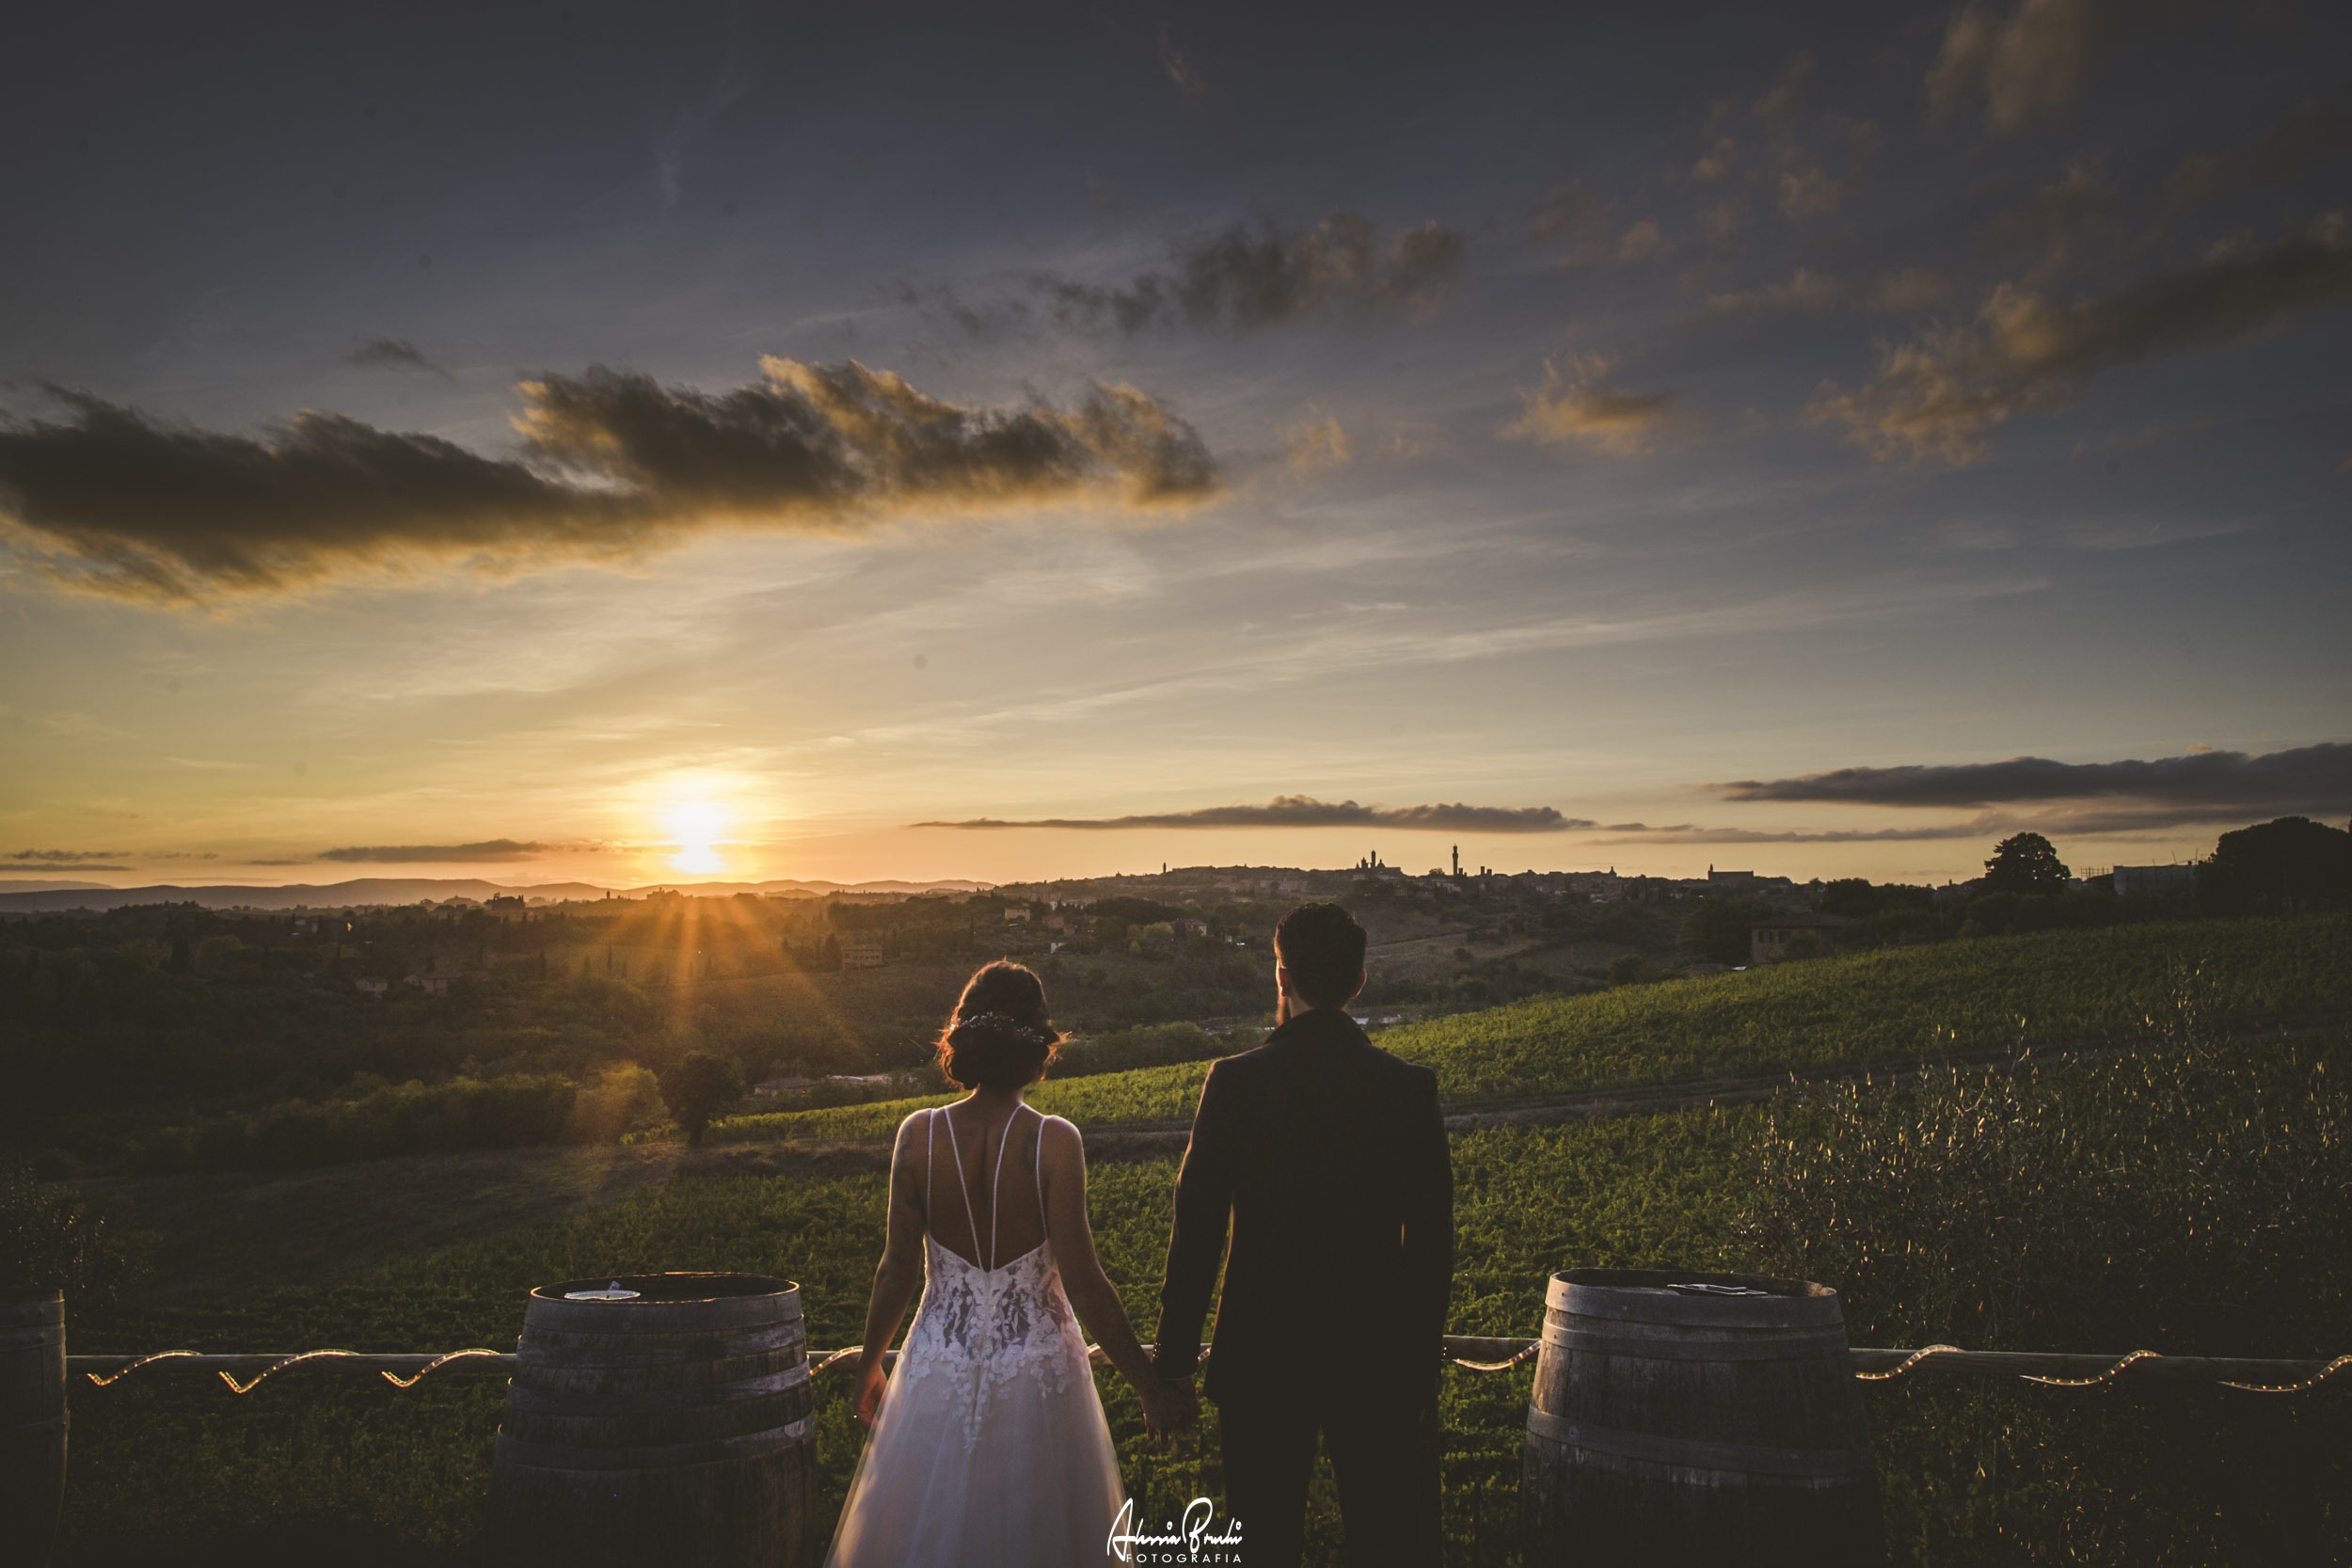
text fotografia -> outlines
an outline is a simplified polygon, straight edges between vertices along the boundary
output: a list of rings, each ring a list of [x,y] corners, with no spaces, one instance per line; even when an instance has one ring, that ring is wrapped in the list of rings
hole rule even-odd
[[[1160,1532],[1135,1528],[1135,1501],[1131,1497],[1123,1505],[1106,1543],[1106,1555],[1120,1562],[1151,1565],[1182,1564],[1240,1564],[1241,1522],[1229,1519],[1220,1529],[1216,1526],[1214,1506],[1207,1497],[1197,1497],[1187,1504],[1181,1521],[1171,1521]]]

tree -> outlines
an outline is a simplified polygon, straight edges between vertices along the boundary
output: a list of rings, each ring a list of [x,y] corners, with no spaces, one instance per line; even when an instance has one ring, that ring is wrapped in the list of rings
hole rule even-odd
[[[1989,893],[2012,893],[2025,895],[2054,895],[2064,892],[2072,874],[2068,866],[2059,860],[2053,845],[2042,835],[2029,832],[2018,833],[2001,842],[1985,864],[1984,890]]]
[[[699,1146],[711,1120],[743,1095],[745,1087],[739,1065],[733,1059],[700,1051],[689,1053],[660,1073],[659,1081],[660,1094],[674,1119],[687,1133],[690,1146]]]
[[[2352,830],[2342,830],[2300,816],[2291,816],[2221,834],[2214,855],[2198,868],[2197,888],[2200,903],[2218,912],[2294,912],[2342,907],[2352,898]]]
[[[1751,927],[1765,916],[1762,909],[1745,902],[1709,896],[1702,899],[1682,921],[1677,933],[1677,948],[1686,958],[1733,966],[1748,963],[1751,951]]]
[[[1855,918],[1867,917],[1879,911],[1880,899],[1877,890],[1867,879],[1851,878],[1832,880],[1823,885],[1817,900],[1817,910],[1824,914]]]

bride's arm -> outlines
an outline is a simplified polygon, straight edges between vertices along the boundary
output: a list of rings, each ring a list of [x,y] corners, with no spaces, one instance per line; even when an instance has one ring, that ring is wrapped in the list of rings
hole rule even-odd
[[[1123,1305],[1103,1268],[1092,1241],[1087,1202],[1087,1176],[1082,1138],[1073,1125],[1057,1117],[1046,1121],[1040,1175],[1044,1187],[1049,1234],[1066,1291],[1083,1327],[1142,1398],[1151,1427],[1159,1432],[1186,1424],[1190,1416],[1190,1389],[1162,1380],[1136,1338]]]
[[[862,1423],[872,1425],[884,1386],[884,1355],[922,1280],[923,1186],[928,1176],[923,1158],[914,1153],[917,1127],[928,1112],[916,1112],[901,1121],[892,1160],[884,1249],[874,1276],[858,1370],[856,1413]]]

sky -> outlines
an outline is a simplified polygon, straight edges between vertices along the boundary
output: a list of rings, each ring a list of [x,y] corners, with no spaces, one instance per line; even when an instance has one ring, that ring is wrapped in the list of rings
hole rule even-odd
[[[2205,854],[2219,831],[2280,815],[2352,816],[2352,14],[2338,5],[2033,0],[1921,6],[814,8],[475,4],[49,8],[0,60],[0,883],[318,882],[375,874],[628,883],[714,878],[1033,879],[1206,863],[1466,865],[1930,880],[1970,876],[2007,832],[2042,831],[2078,871]]]

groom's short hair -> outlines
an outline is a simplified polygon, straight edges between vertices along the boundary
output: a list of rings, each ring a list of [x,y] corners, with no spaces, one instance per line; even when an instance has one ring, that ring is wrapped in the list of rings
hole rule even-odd
[[[1311,903],[1293,910],[1277,924],[1274,939],[1277,959],[1289,974],[1293,992],[1311,1006],[1338,1006],[1351,999],[1363,976],[1367,940],[1365,931],[1342,906],[1332,903]]]

